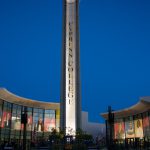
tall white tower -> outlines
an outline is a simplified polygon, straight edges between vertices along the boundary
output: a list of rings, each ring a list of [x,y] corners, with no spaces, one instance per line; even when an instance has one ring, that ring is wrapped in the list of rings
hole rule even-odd
[[[63,0],[63,34],[62,47],[63,45],[62,52],[62,77],[61,98],[61,120],[60,118],[61,129],[65,129],[67,135],[75,135],[76,130],[81,127],[81,109],[80,88],[80,68],[79,39],[79,14],[78,16],[79,10],[79,0]]]

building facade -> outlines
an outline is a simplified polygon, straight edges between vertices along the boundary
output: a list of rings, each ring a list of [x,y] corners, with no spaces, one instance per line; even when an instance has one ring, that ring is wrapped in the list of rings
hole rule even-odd
[[[94,140],[99,139],[99,140],[105,137],[106,130],[105,125],[104,123],[90,122],[89,123],[88,112],[86,112],[82,111],[82,125],[81,127],[83,130],[84,131],[88,134],[92,135]]]
[[[139,102],[135,105],[129,108],[124,109],[119,111],[112,111],[111,116],[113,116],[114,117],[110,119],[110,114],[108,113],[104,113],[100,115],[105,118],[106,122],[106,134],[107,142],[112,144],[124,146],[129,147],[146,147],[144,148],[150,147],[150,97],[142,97]],[[109,141],[112,140],[111,142]]]
[[[17,140],[18,142],[22,141],[23,137],[23,130],[24,128],[22,123],[21,125],[21,116],[24,112],[25,108],[27,111],[27,116],[26,135],[26,139],[29,141],[37,141],[41,139],[43,139],[47,140],[52,129],[54,128],[58,130],[59,130],[60,124],[60,107],[59,103],[48,103],[37,101],[32,100],[30,99],[26,99],[15,95],[11,93],[5,89],[0,89],[0,141],[8,141]]]

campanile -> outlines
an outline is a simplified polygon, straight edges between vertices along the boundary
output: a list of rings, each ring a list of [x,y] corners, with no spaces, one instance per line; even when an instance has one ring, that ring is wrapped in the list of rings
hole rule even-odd
[[[81,127],[81,108],[80,87],[80,61],[79,34],[79,0],[63,0],[63,27],[62,48],[62,76],[61,81],[62,79],[61,86],[61,117],[60,121],[61,129],[65,130],[67,135],[75,135],[76,130]]]

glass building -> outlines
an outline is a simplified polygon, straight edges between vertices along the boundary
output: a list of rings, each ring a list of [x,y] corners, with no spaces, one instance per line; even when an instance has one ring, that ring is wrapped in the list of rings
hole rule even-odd
[[[139,147],[150,148],[150,97],[142,97],[138,103],[133,106],[122,110],[116,111],[112,111],[111,116],[113,116],[113,119],[110,119],[110,114],[108,113],[102,113],[101,115],[106,121],[106,140],[107,142],[112,139],[112,143],[111,144],[129,147],[133,147],[134,148]]]
[[[15,95],[11,93],[5,89],[0,89],[0,141],[10,141],[14,140],[20,142],[23,140],[23,134],[24,126],[21,122],[21,117],[25,110],[26,110],[27,115],[26,136],[27,141],[37,141],[41,139],[48,139],[48,137],[52,129],[56,129],[59,130],[60,114],[60,104],[58,103],[49,103],[31,100],[32,99],[26,99]]]

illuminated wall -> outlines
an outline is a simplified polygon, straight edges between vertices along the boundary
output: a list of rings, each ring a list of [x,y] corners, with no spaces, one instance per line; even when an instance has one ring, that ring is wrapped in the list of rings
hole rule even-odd
[[[135,119],[134,122],[135,136],[137,138],[143,138],[143,130],[142,119]]]

